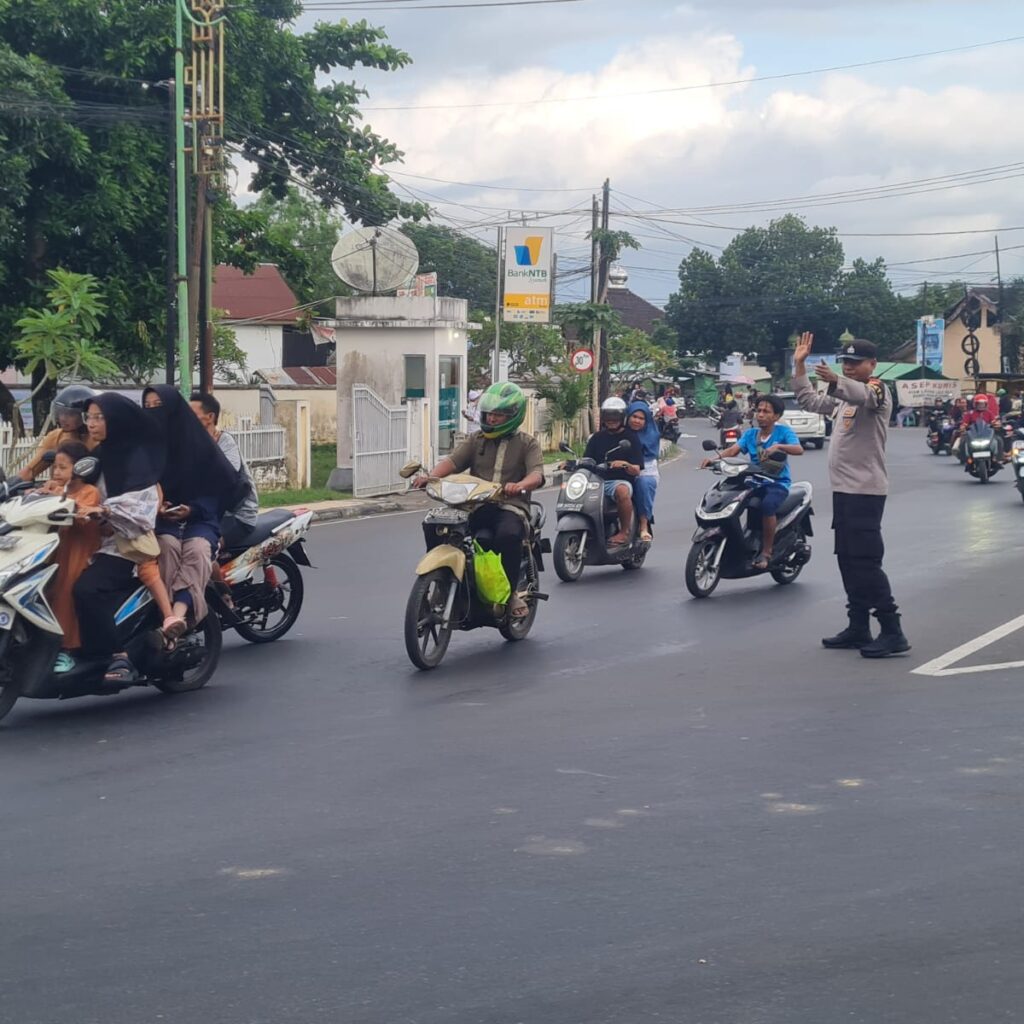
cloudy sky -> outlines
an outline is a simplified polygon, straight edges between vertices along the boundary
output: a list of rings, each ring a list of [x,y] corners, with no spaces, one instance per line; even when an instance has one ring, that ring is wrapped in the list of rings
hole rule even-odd
[[[962,273],[979,282],[994,274],[994,257],[978,251],[991,250],[993,229],[1024,226],[1024,117],[1024,41],[993,43],[1024,34],[1024,6],[1018,1],[967,4],[942,0],[787,0],[775,3],[752,0],[595,0],[489,9],[467,8],[411,10],[415,5],[456,0],[398,0],[398,11],[379,1],[348,12],[322,10],[305,18],[363,17],[386,28],[393,43],[409,52],[415,63],[404,72],[364,75],[366,120],[406,152],[395,182],[438,207],[437,219],[493,240],[494,222],[529,211],[557,227],[562,269],[583,259],[591,193],[609,176],[613,190],[613,227],[632,231],[645,246],[625,259],[632,289],[661,305],[671,293],[678,261],[696,242],[716,253],[737,228],[764,223],[790,209],[843,233],[847,258],[885,256],[897,288]],[[981,44],[993,44],[940,55],[760,82],[728,83]],[[1004,275],[1024,274],[1024,230],[1000,232]],[[896,195],[853,202],[846,193],[907,183]],[[986,232],[913,236],[911,232]],[[955,174],[961,187],[936,180]],[[583,288],[568,284],[562,299]]]

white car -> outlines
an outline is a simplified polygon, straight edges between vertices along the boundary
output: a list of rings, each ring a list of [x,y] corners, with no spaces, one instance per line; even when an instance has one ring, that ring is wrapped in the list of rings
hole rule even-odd
[[[788,426],[796,433],[799,440],[805,447],[812,445],[819,450],[823,448],[827,435],[825,416],[818,413],[807,411],[802,409],[793,393],[783,393],[779,395],[785,403],[786,409],[779,422]]]

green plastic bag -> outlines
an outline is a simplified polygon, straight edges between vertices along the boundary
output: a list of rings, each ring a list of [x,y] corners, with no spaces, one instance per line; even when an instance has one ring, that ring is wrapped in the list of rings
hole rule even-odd
[[[474,540],[474,567],[477,591],[482,601],[488,604],[505,605],[511,596],[511,587],[499,554],[484,549]]]

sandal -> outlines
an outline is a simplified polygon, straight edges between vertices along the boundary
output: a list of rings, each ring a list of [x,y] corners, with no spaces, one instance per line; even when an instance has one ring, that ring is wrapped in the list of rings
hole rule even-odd
[[[512,619],[517,620],[525,619],[530,613],[529,605],[519,596],[515,595],[510,602],[509,614]]]
[[[649,531],[645,530],[640,533],[640,540],[645,543],[651,543],[653,540],[653,534]]]
[[[188,629],[185,619],[176,616],[172,616],[165,619],[162,627],[162,631],[165,643],[168,649],[173,649],[177,641]]]
[[[64,674],[73,670],[76,664],[74,659],[67,651],[61,651],[57,657],[53,669],[54,674]]]
[[[129,660],[126,655],[119,655],[114,658],[104,675],[104,683],[127,685],[138,681],[138,672]]]
[[[767,570],[770,563],[770,556],[762,553],[753,561],[753,568],[757,570]]]

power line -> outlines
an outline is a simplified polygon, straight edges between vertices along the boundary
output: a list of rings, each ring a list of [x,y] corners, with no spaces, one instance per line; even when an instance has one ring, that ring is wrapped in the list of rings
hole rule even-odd
[[[962,52],[1024,40],[1020,35],[938,50],[921,52],[853,63],[789,72],[707,83],[696,83],[673,87],[616,93],[594,94],[575,97],[539,97],[525,100],[493,101],[452,104],[418,104],[365,107],[361,109],[372,111],[445,110],[506,107],[628,98],[735,86],[761,82],[782,80],[883,65]]]

